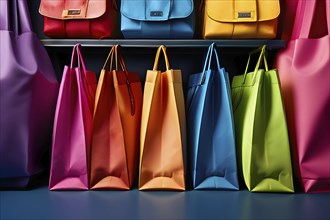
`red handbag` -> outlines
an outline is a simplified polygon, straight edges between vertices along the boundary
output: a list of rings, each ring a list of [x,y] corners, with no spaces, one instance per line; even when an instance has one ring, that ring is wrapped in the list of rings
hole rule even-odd
[[[39,11],[40,14],[44,16],[44,32],[48,37],[57,38],[107,38],[116,37],[119,29],[118,16],[119,18],[117,7],[115,0],[41,0]]]

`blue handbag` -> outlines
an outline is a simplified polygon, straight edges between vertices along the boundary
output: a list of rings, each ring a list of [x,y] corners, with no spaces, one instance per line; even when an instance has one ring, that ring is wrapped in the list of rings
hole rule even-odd
[[[121,0],[121,32],[125,38],[161,38],[165,39],[170,38],[193,38],[194,32],[194,4],[193,0]]]
[[[237,169],[235,145],[235,139],[233,117],[228,73],[220,65],[216,48],[213,42],[209,47],[204,66],[203,72],[190,75],[188,81],[187,104],[187,126],[189,150],[191,165],[191,171],[194,189],[218,189],[239,190],[237,174]],[[213,54],[215,57],[217,66],[211,69],[211,63]]]

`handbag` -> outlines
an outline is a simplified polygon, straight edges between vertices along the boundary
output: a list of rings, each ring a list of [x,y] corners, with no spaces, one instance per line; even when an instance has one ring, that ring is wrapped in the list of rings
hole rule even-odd
[[[119,50],[119,45],[115,45],[111,50],[102,69],[96,92],[94,116],[93,137],[91,151],[91,170],[90,181],[91,189],[109,188],[110,189],[130,189],[135,177],[135,173],[137,173],[139,147],[142,104],[142,89],[139,74],[135,72],[128,72]],[[115,57],[116,68],[112,71],[113,58]],[[110,58],[110,71],[105,70],[107,64]],[[118,70],[118,59],[122,69]]]
[[[117,30],[119,25],[118,14],[116,7],[116,0],[41,0],[40,5],[39,12],[44,18],[44,34],[49,37],[54,38],[107,38],[116,37],[119,31]]]
[[[0,0],[0,7],[0,95],[0,189],[9,188],[22,188],[31,186],[35,177],[43,173],[47,159],[47,155],[50,149],[51,144],[50,142],[57,95],[59,86],[52,64],[45,49],[34,32],[32,32],[30,17],[26,0]]]
[[[128,0],[121,0],[121,32],[125,38],[193,38],[194,32],[194,4],[193,0],[179,0],[181,1],[173,0],[140,0],[136,1]]]
[[[213,42],[209,47],[202,73],[191,74],[188,79],[187,106],[187,124],[188,140],[191,164],[191,171],[193,182],[194,189],[222,189],[239,190],[237,175],[236,154],[234,126],[228,74],[225,69],[220,67],[219,58],[217,53],[215,44]],[[216,66],[211,66],[213,55],[216,61]]]
[[[246,69],[244,75],[234,76],[232,84],[232,97],[238,157],[239,165],[243,178],[248,190],[256,192],[294,192],[292,173],[289,139],[285,115],[281,95],[280,87],[276,68],[269,71],[265,55],[265,50],[266,46],[263,46],[250,53]],[[260,52],[260,55],[255,68],[253,72],[247,73],[251,55]],[[264,61],[265,69],[260,69],[260,65],[262,60]]]
[[[329,88],[330,76],[330,1],[298,1],[296,16],[290,41],[287,43],[287,47],[279,52],[275,60],[275,65],[279,70],[279,74],[285,107],[289,125],[291,148],[292,150],[295,174],[298,185],[302,185],[304,192],[330,192],[330,141],[328,133],[330,129],[329,119],[330,113],[330,92]],[[327,30],[327,34],[322,37],[314,38],[310,36],[315,34],[313,31],[312,23],[317,24],[318,32]],[[322,26],[323,21],[313,22],[321,14],[323,9],[326,13],[326,24]]]
[[[244,39],[245,38],[262,38],[271,39],[276,37],[277,33],[277,20],[280,13],[280,9],[279,0],[250,0],[246,1],[238,0],[205,0],[203,32],[202,36],[205,39],[230,38]]]
[[[95,72],[87,71],[84,62],[80,49],[81,46],[78,44],[74,46],[70,66],[65,66],[60,86],[60,90],[57,102],[54,123],[51,162],[50,173],[49,190],[88,190],[88,174],[90,159],[89,155],[91,142],[93,122],[92,111],[93,113],[96,85],[97,84]],[[78,60],[78,67],[74,66]]]
[[[186,128],[184,102],[182,83],[181,70],[176,70],[170,69],[169,63],[166,52],[166,47],[162,45],[158,48],[154,64],[153,70],[148,70],[146,77],[144,89],[141,124],[140,166],[139,185],[140,190],[154,189],[165,190],[185,190],[185,168],[186,154]],[[162,51],[164,54],[166,65],[166,72],[157,71],[159,57]]]

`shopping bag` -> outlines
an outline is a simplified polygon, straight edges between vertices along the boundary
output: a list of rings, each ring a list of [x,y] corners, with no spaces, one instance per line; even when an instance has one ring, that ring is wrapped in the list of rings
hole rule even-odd
[[[59,86],[52,64],[45,49],[35,33],[32,32],[27,2],[24,0],[1,0],[0,3],[0,189],[9,188],[20,188],[27,187],[36,182],[30,181],[41,174],[45,171],[45,164],[48,163],[48,155],[51,145],[51,136],[56,102]]]
[[[287,45],[287,47],[279,52],[275,60],[275,65],[279,70],[279,75],[287,117],[290,134],[290,140],[297,183],[301,183],[302,187],[305,192],[330,192],[330,139],[329,137],[330,125],[329,121],[330,117],[330,59],[330,1],[321,1],[311,0],[309,1],[299,1],[297,8],[296,17],[293,28],[291,38]],[[323,9],[326,14],[326,25],[323,26],[324,21],[319,20],[315,23],[315,19],[321,14]],[[317,35],[322,32],[328,32],[323,37],[313,38],[312,35]],[[312,22],[317,25],[318,31],[314,32]],[[316,4],[320,4],[318,8]]]
[[[190,74],[188,81],[187,104],[187,126],[189,153],[191,164],[191,171],[194,189],[224,189],[239,190],[237,175],[236,153],[234,127],[229,81],[228,74],[225,69],[220,67],[220,63],[214,42],[209,48],[202,73]],[[211,65],[214,56],[217,65]]]
[[[244,181],[249,191],[278,192],[294,192],[291,163],[290,148],[286,120],[281,95],[277,72],[277,69],[268,70],[265,54],[266,45],[254,51],[250,53],[248,63],[244,75],[234,76],[232,84],[232,97],[238,155],[239,166],[243,175]],[[251,55],[257,52],[261,52],[256,66],[254,72],[247,73]],[[260,63],[264,60],[265,69],[260,69]]]
[[[183,94],[181,70],[176,70],[170,69],[165,46],[160,46],[157,51],[153,70],[148,70],[147,72],[144,90],[142,111],[141,126],[140,164],[139,187],[140,190],[152,189],[169,190],[185,190],[185,171],[184,166],[186,147],[186,126],[185,119],[184,98]],[[164,54],[166,65],[166,71],[164,72],[157,70],[159,57],[162,51]]]
[[[64,69],[56,108],[53,132],[52,149],[49,188],[51,190],[88,190],[88,170],[90,160],[89,156],[91,141],[93,121],[92,115],[94,104],[96,85],[97,82],[95,73],[87,70],[86,69],[82,55],[80,51],[80,46],[78,43],[73,49],[70,67],[65,65]],[[74,66],[78,60],[78,67]]]
[[[101,72],[96,93],[93,133],[91,153],[91,168],[90,183],[91,189],[98,189],[102,188],[115,189],[130,189],[134,180],[135,173],[137,173],[141,118],[142,104],[142,89],[139,74],[135,72],[128,72],[119,50],[119,46],[115,45],[111,50]],[[110,58],[110,72],[105,69]],[[112,71],[113,58],[115,58],[116,68]],[[122,71],[118,67],[118,61],[120,64]]]

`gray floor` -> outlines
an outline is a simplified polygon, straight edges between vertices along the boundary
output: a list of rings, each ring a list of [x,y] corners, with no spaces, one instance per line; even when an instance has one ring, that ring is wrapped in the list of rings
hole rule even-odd
[[[47,186],[28,191],[0,191],[0,219],[88,219],[330,219],[330,194],[287,194],[251,193],[245,190],[239,191],[197,191],[175,192],[141,192],[136,189],[129,191],[82,191],[52,192],[48,191]]]

